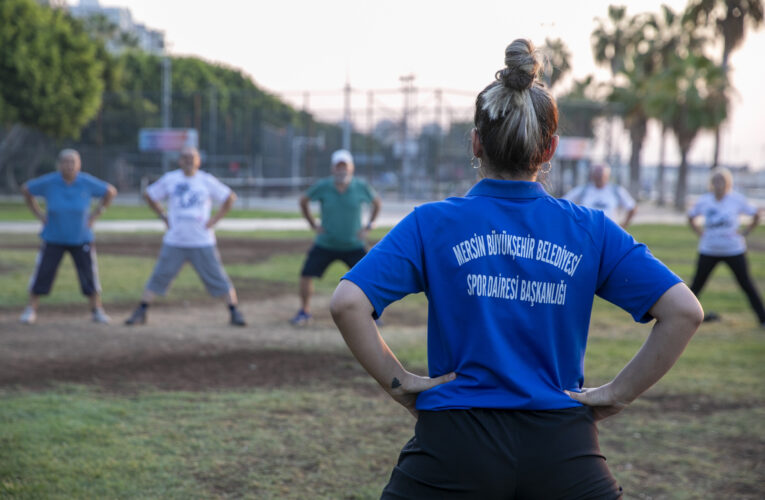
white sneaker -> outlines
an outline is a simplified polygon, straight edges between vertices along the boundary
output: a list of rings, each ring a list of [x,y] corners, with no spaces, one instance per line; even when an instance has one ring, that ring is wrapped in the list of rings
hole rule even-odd
[[[36,322],[36,313],[35,309],[30,306],[27,306],[20,317],[20,322],[26,324],[32,324]]]
[[[111,323],[111,318],[106,314],[103,308],[100,307],[93,310],[92,317],[92,321],[96,323],[107,324]]]

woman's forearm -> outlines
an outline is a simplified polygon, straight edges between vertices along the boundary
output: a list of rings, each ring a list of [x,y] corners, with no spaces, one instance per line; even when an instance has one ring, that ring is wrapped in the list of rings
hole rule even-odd
[[[345,341],[352,353],[368,373],[389,393],[401,385],[403,378],[407,376],[406,371],[380,335],[372,317],[373,308],[366,296],[356,285],[344,279],[338,286],[331,300],[330,308],[333,318]]]
[[[616,400],[623,404],[631,402],[662,378],[678,359],[703,319],[703,311],[695,296],[684,284],[680,283],[669,289],[657,302],[651,310],[651,314],[657,319],[649,336],[639,351],[610,384]]]

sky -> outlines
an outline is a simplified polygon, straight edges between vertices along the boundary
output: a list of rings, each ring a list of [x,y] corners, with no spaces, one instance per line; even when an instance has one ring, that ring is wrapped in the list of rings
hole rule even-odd
[[[414,74],[416,87],[465,90],[465,106],[470,106],[474,95],[492,81],[494,73],[504,65],[504,49],[514,38],[529,38],[540,46],[547,37],[563,39],[572,54],[572,76],[578,79],[592,73],[601,81],[608,80],[607,70],[595,66],[589,39],[598,18],[606,18],[609,2],[601,0],[539,0],[524,2],[505,0],[473,0],[464,3],[439,0],[214,0],[101,0],[101,5],[129,7],[135,21],[164,32],[171,54],[197,56],[244,70],[261,87],[302,106],[304,92],[339,91],[348,81],[362,99],[367,89],[401,89],[400,76]],[[765,169],[765,91],[765,67],[762,62],[765,51],[765,29],[749,33],[744,44],[731,58],[734,93],[730,118],[722,132],[722,161],[734,164],[748,163],[754,168]],[[629,14],[658,10],[663,3],[680,12],[686,5],[686,0],[644,0],[627,2]],[[690,154],[691,161],[706,161],[712,157],[712,142],[708,133],[698,139]],[[645,165],[658,160],[658,129],[651,126],[643,158]],[[312,95],[308,105],[320,113],[319,97]],[[678,157],[673,140],[668,141],[670,159]],[[623,156],[629,155],[626,139],[622,133]]]

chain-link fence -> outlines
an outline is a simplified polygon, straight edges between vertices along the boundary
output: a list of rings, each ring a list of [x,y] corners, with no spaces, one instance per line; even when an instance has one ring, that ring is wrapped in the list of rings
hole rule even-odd
[[[476,172],[470,168],[469,134],[472,124],[474,94],[467,92],[436,89],[415,89],[409,80],[401,89],[360,91],[348,88],[334,92],[288,92],[280,97],[294,105],[290,112],[264,107],[261,93],[246,91],[173,92],[169,122],[171,127],[196,130],[204,168],[234,187],[241,196],[278,196],[302,191],[319,177],[329,175],[331,152],[349,144],[355,158],[357,175],[368,179],[382,194],[403,199],[435,199],[464,192],[475,182]],[[165,153],[141,151],[137,142],[140,128],[159,128],[163,120],[159,92],[105,94],[101,113],[84,130],[78,141],[57,142],[31,131],[9,159],[0,181],[7,192],[15,192],[22,181],[53,169],[56,152],[64,146],[80,150],[84,170],[115,184],[122,193],[137,192],[168,169],[176,167],[177,152]],[[590,103],[561,103],[561,146],[553,162],[553,170],[542,180],[555,196],[585,181],[601,135],[597,108]],[[737,187],[749,195],[765,197],[765,174],[735,171]],[[640,189],[641,199],[656,198],[655,168],[644,167]],[[706,191],[708,168],[698,167],[690,169],[689,194]],[[612,179],[625,185],[628,180],[627,168],[617,155],[611,155]],[[676,169],[668,167],[665,179],[667,198],[673,195]]]

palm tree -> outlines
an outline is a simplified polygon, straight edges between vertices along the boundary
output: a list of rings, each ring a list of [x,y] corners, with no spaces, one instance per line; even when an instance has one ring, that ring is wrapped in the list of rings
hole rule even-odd
[[[645,83],[655,70],[656,64],[650,44],[643,43],[648,36],[647,31],[654,30],[653,17],[646,15],[627,16],[625,7],[609,7],[609,25],[602,21],[592,35],[595,60],[601,63],[609,62],[612,72],[612,88],[608,100],[620,109],[625,126],[629,133],[631,146],[630,159],[630,175],[629,190],[634,197],[638,198],[640,187],[641,154],[647,131],[648,117],[644,109],[645,91]]]
[[[623,122],[629,133],[631,149],[629,162],[630,168],[630,174],[629,191],[633,197],[638,198],[640,187],[641,153],[647,133],[648,117],[644,107],[646,96],[646,86],[650,73],[646,74],[642,68],[634,68],[630,70],[626,70],[622,73],[626,78],[625,84],[614,86],[608,98],[609,102],[616,103],[621,110]]]
[[[598,19],[598,25],[591,35],[593,53],[596,63],[609,66],[613,77],[624,68],[624,61],[629,43],[632,37],[632,20],[627,15],[625,6],[618,6],[610,5],[608,9],[608,20]]]
[[[687,191],[688,164],[687,155],[698,133],[703,129],[714,129],[726,118],[727,102],[725,93],[727,89],[727,79],[721,68],[704,56],[689,54],[684,56],[676,55],[672,56],[666,68],[652,77],[647,84],[646,109],[650,115],[662,121],[672,130],[676,138],[681,155],[675,194],[675,209],[684,210]]]
[[[623,70],[627,48],[632,35],[631,19],[627,17],[627,7],[610,5],[608,9],[608,15],[606,20],[598,19],[598,25],[591,35],[591,40],[594,58],[596,63],[610,67],[612,78],[612,85],[617,74]],[[613,116],[609,116],[608,121],[608,127],[606,139],[606,149],[607,161],[611,161],[612,151],[612,138]]]
[[[544,78],[548,87],[552,90],[571,69],[570,61],[571,57],[570,51],[564,42],[560,39],[552,39],[546,38],[542,50],[545,55],[546,63],[544,74]]]
[[[764,15],[763,0],[692,0],[687,7],[683,20],[690,25],[699,25],[713,27],[723,41],[723,46],[721,64],[724,75],[728,76],[730,54],[742,44],[746,34],[747,25],[755,29],[763,23]],[[720,130],[718,126],[715,130],[715,142],[713,162],[712,168],[718,165],[719,159]]]

